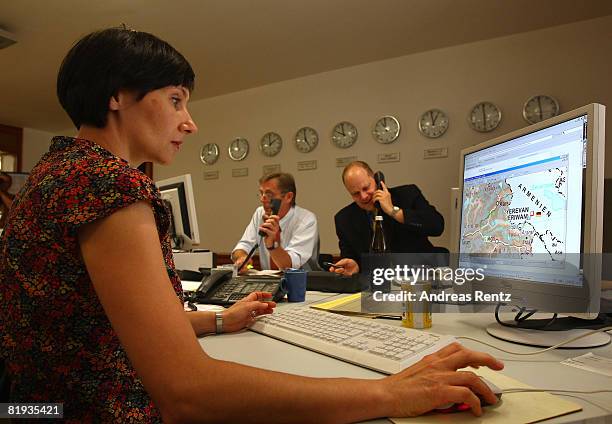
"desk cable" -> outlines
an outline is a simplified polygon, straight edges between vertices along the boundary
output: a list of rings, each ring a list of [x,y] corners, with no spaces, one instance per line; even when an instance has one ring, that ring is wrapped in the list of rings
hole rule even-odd
[[[524,356],[529,355],[534,355],[558,348],[580,339],[600,332],[606,332],[612,330],[612,326],[608,326],[600,329],[590,331],[586,333],[572,338],[547,348],[542,349],[531,352],[516,352],[507,350],[494,345],[484,341],[474,338],[466,336],[457,336],[456,339],[462,339],[474,341],[485,345],[508,354]]]
[[[587,390],[581,391],[583,390],[571,390],[553,389],[531,388],[508,388],[502,390],[502,393],[510,393],[533,392],[547,392],[579,394],[585,394],[608,393],[612,393],[612,389],[605,389]]]

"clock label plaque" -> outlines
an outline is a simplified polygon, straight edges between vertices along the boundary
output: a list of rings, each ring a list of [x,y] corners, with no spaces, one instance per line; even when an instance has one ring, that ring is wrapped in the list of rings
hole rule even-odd
[[[357,160],[357,156],[351,156],[349,157],[344,157],[336,158],[336,167],[344,167],[350,163],[356,160]]]
[[[390,153],[379,153],[377,156],[377,163],[385,163],[396,162],[400,162],[400,152],[394,152]]]
[[[236,169],[232,169],[232,177],[244,177],[248,176],[248,168],[234,168]]]
[[[219,171],[205,171],[203,174],[203,179],[206,180],[214,180],[219,179]]]
[[[271,165],[264,165],[262,169],[263,173],[262,175],[266,175],[270,174],[277,173],[281,172],[281,165],[279,164],[273,164]]]
[[[297,170],[300,171],[309,170],[313,170],[317,169],[317,161],[315,160],[311,160],[307,161],[301,161],[297,163]]]

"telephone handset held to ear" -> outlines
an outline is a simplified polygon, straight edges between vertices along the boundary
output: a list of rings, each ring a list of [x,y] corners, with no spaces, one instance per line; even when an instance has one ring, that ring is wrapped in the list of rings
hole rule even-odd
[[[381,171],[377,171],[374,175],[374,178],[376,185],[377,190],[382,190],[383,188],[381,182],[385,182],[385,178],[383,173]]]
[[[374,174],[374,178],[376,185],[376,189],[379,190],[383,190],[383,188],[381,182],[384,182],[385,180],[384,174],[380,171],[378,171]],[[375,207],[377,208],[377,214],[380,214],[380,204],[377,200],[375,203]]]
[[[278,215],[281,205],[281,200],[279,199],[271,199],[270,201],[271,211],[271,215]],[[268,234],[261,230],[257,233],[261,236],[264,237]]]

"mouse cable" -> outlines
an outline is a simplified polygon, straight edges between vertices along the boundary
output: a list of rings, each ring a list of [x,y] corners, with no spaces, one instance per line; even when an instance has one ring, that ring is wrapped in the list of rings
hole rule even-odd
[[[612,393],[612,389],[600,389],[584,391],[578,390],[571,390],[551,389],[545,388],[547,389],[537,388],[510,388],[506,389],[502,389],[502,393],[506,394],[507,393],[535,392],[542,392],[561,393],[584,394],[609,393]]]
[[[498,350],[508,354],[525,356],[526,355],[533,355],[542,353],[558,348],[585,337],[601,332],[606,332],[612,330],[612,326],[608,326],[600,329],[590,331],[586,333],[572,338],[547,348],[546,348],[532,352],[516,352],[507,350],[494,345],[484,341],[474,338],[466,336],[456,336],[456,339],[462,339],[474,341],[480,343]]]

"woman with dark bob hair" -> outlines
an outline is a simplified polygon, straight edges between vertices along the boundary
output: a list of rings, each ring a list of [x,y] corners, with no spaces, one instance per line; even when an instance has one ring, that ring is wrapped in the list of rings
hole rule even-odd
[[[198,130],[186,108],[194,85],[194,72],[185,58],[167,43],[148,33],[114,28],[88,34],[72,47],[59,69],[57,88],[58,98],[79,131],[76,137],[54,137],[50,149],[32,170],[29,179],[13,203],[2,239],[0,271],[0,349],[11,379],[10,402],[63,402],[64,418],[74,422],[247,422],[352,422],[377,417],[419,415],[448,402],[467,402],[477,416],[482,413],[477,393],[493,404],[497,399],[474,373],[455,370],[468,366],[486,366],[498,370],[504,366],[488,354],[471,351],[458,344],[448,346],[398,374],[377,380],[333,378],[316,379],[263,370],[208,357],[196,337],[216,330],[214,312],[184,312],[182,288],[173,264],[169,235],[169,218],[154,183],[136,168],[145,161],[168,165],[174,158],[186,137]],[[258,315],[272,313],[275,306],[264,293],[253,293],[222,313],[222,332],[234,332],[249,326]]]

